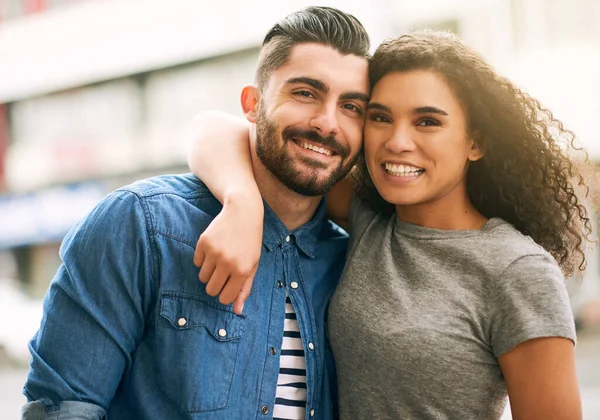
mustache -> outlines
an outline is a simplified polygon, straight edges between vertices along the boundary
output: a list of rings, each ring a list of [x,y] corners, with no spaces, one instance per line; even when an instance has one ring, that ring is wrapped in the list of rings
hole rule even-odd
[[[337,141],[334,135],[324,136],[313,130],[305,130],[294,127],[286,127],[282,133],[283,140],[304,139],[319,144],[332,150],[343,158],[347,158],[350,152],[349,147],[346,146]]]

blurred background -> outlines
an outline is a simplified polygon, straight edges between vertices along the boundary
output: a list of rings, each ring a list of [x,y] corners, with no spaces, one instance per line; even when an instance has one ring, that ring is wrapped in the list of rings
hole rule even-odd
[[[219,109],[239,114],[238,98],[242,85],[252,82],[255,62],[262,37],[274,22],[288,13],[315,3],[301,0],[276,1],[120,0],[0,0],[0,408],[0,419],[18,419],[28,359],[27,342],[38,328],[41,317],[41,300],[60,262],[57,252],[63,235],[107,193],[132,181],[151,175],[186,171],[186,130],[191,117],[200,110]],[[596,0],[349,0],[316,3],[338,7],[359,17],[370,33],[374,48],[384,39],[417,28],[427,27],[451,30],[482,54],[501,72],[540,100],[576,134],[594,162],[600,161],[600,144],[596,123],[600,115],[600,2]],[[590,265],[583,279],[571,281],[572,301],[579,331],[577,359],[586,419],[600,419],[600,278],[597,249],[589,249]]]

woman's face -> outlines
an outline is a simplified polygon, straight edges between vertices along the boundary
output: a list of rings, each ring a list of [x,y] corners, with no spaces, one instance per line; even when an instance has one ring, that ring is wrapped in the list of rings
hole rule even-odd
[[[426,70],[416,70],[408,72],[390,72],[377,82],[372,91],[366,119],[364,141],[366,163],[373,182],[381,195],[386,201],[399,206],[406,206],[452,200],[464,200],[466,196],[466,177],[468,162],[479,159],[481,154],[468,135],[465,114],[457,98],[444,78],[435,72]]]

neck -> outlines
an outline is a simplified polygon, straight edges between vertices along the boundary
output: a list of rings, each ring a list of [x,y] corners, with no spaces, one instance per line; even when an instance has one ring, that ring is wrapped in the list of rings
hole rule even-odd
[[[397,216],[400,220],[417,225],[430,228],[444,230],[479,230],[484,226],[488,219],[484,216],[475,208],[470,200],[466,191],[466,185],[461,185],[443,197],[433,201],[411,205],[397,205],[396,210]]]
[[[314,214],[322,198],[321,196],[309,197],[301,195],[289,189],[270,172],[262,163],[256,154],[254,146],[251,150],[252,163],[255,179],[260,192],[264,200],[275,214],[290,231],[294,230],[310,221]]]

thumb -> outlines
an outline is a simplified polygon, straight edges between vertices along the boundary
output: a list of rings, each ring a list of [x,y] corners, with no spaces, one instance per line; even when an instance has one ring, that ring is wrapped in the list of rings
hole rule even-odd
[[[255,273],[256,273],[256,267],[251,276],[247,279],[242,287],[242,289],[234,301],[233,307],[235,314],[242,315],[245,302],[250,295]]]

